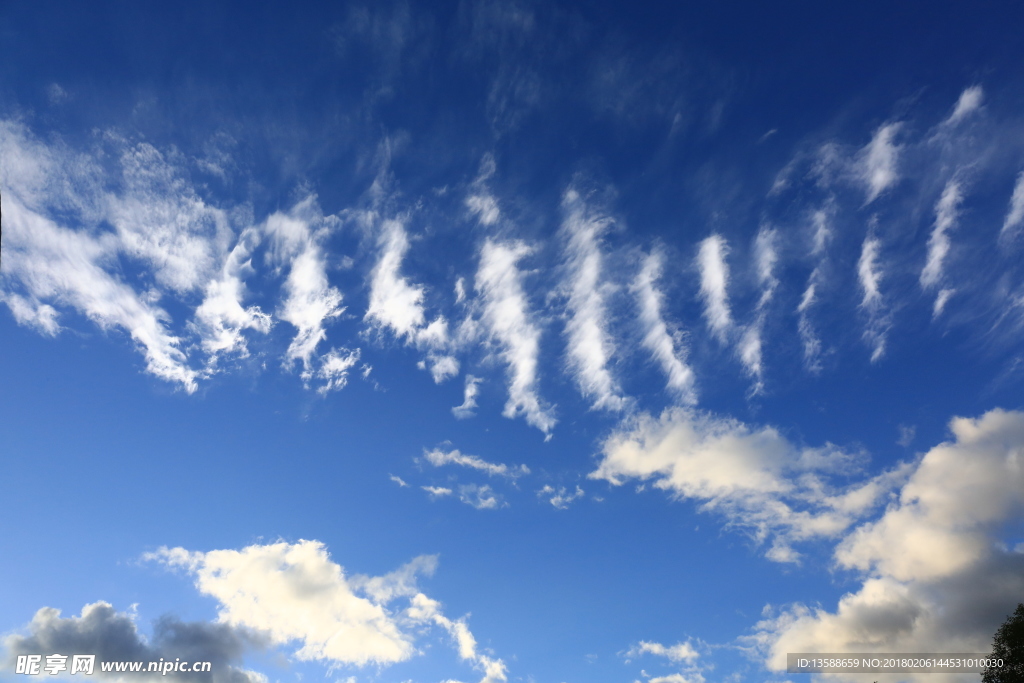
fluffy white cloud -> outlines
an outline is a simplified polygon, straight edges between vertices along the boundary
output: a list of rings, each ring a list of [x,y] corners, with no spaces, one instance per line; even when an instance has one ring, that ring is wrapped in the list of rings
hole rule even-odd
[[[347,385],[349,372],[359,361],[361,354],[359,349],[352,350],[344,348],[340,349],[333,348],[322,356],[320,364],[314,375],[325,382],[317,390],[321,395],[325,395],[331,391],[337,391]]]
[[[1024,554],[1006,546],[1009,524],[1019,519],[1024,506],[1024,413],[996,409],[976,419],[956,418],[949,423],[953,439],[934,447],[923,456],[899,494],[880,519],[859,526],[838,545],[835,554],[837,566],[858,571],[864,579],[858,589],[842,597],[834,612],[794,605],[759,623],[754,640],[763,650],[771,669],[785,669],[786,652],[988,652],[992,633],[1024,593]],[[931,680],[931,677],[902,675],[899,680]],[[860,680],[853,676],[831,675],[832,680]]]
[[[627,656],[637,656],[645,654],[650,654],[666,658],[673,662],[682,662],[680,661],[693,662],[700,656],[698,652],[689,641],[678,643],[672,646],[666,646],[658,642],[640,641],[636,646],[632,648],[627,652]]]
[[[556,423],[552,408],[543,403],[537,393],[538,358],[540,350],[540,330],[532,318],[522,281],[523,276],[516,263],[532,252],[531,248],[519,241],[505,242],[487,239],[481,248],[480,261],[474,284],[482,299],[484,325],[490,338],[500,346],[502,358],[508,366],[509,397],[502,414],[511,419],[523,413],[528,423],[549,435]]]
[[[509,467],[508,465],[491,463],[475,455],[463,454],[457,449],[446,451],[438,448],[428,451],[424,449],[424,457],[430,464],[436,467],[447,465],[456,465],[478,470],[492,476],[500,476],[515,479],[531,472],[525,464],[517,467]]]
[[[729,273],[725,258],[728,253],[728,245],[720,235],[711,235],[700,243],[697,259],[697,264],[701,279],[700,293],[705,305],[704,314],[711,331],[722,343],[726,343],[733,324],[727,296]]]
[[[871,510],[905,473],[900,468],[849,486],[830,485],[831,476],[859,471],[860,459],[829,444],[820,448],[797,447],[771,427],[755,428],[734,420],[676,408],[665,411],[658,419],[644,413],[626,421],[604,441],[599,467],[588,476],[620,485],[631,479],[647,481],[679,498],[701,501],[703,510],[723,514],[733,526],[749,529],[758,541],[772,540],[766,556],[777,561],[797,561],[800,555],[791,547],[794,542],[814,538],[834,538]]]
[[[686,349],[680,331],[671,332],[662,312],[664,295],[656,286],[661,277],[664,259],[662,251],[652,251],[644,260],[640,272],[631,287],[639,302],[639,318],[644,330],[643,344],[659,364],[667,378],[667,386],[684,405],[696,404],[695,374],[686,362]]]
[[[561,227],[566,241],[566,253],[568,308],[569,317],[565,327],[568,340],[569,366],[583,395],[593,399],[592,407],[596,409],[623,410],[628,404],[607,365],[615,353],[615,346],[607,329],[605,296],[608,286],[602,279],[602,255],[599,242],[611,223],[610,218],[594,212],[573,187],[564,193],[562,207],[565,216]]]
[[[436,555],[419,556],[397,570],[378,577],[345,574],[344,568],[334,562],[321,542],[303,540],[293,544],[281,542],[238,549],[191,552],[183,548],[162,548],[142,558],[185,570],[194,576],[198,590],[220,602],[218,622],[226,626],[250,630],[277,645],[298,644],[297,659],[318,660],[332,665],[383,666],[406,660],[418,653],[415,640],[429,623],[441,626],[454,638],[460,658],[486,673],[483,681],[497,683],[506,680],[505,663],[480,652],[465,619],[451,620],[442,613],[440,603],[424,595],[417,587],[417,577],[432,575],[438,566]],[[403,610],[392,606],[399,599],[407,601]]]

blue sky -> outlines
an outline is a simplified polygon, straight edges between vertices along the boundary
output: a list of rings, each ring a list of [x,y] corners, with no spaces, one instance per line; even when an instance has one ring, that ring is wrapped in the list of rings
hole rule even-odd
[[[993,631],[1024,597],[1024,260],[1024,77],[1020,6],[678,4],[477,2],[266,5],[15,4],[0,8],[0,187],[3,215],[0,297],[2,459],[0,609],[5,681],[18,654],[95,653],[102,660],[209,659],[214,683],[468,681],[695,683],[798,680],[784,671],[786,652],[987,652]]]

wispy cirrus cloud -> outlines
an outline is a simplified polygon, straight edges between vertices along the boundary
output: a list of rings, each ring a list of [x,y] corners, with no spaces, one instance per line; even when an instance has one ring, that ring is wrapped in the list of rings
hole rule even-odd
[[[427,462],[435,467],[441,467],[447,465],[453,465],[465,467],[477,470],[492,476],[499,476],[508,478],[513,480],[530,473],[530,469],[525,464],[511,467],[505,464],[492,463],[477,456],[463,453],[457,449],[445,450],[437,448],[428,451],[424,448],[424,457]]]
[[[516,264],[534,251],[522,241],[499,241],[488,237],[480,249],[480,261],[475,280],[475,287],[482,300],[482,320],[487,336],[499,346],[501,357],[507,365],[509,398],[502,413],[510,419],[523,414],[528,423],[549,435],[556,423],[553,409],[541,400],[537,392],[538,366],[541,332],[531,313],[523,283],[523,274]]]
[[[885,352],[890,321],[880,287],[883,277],[879,254],[882,242],[876,237],[869,235],[863,242],[857,268],[858,277],[862,293],[860,308],[867,316],[867,321],[863,336],[872,348],[871,361],[876,362],[881,359]]]
[[[729,269],[725,259],[729,251],[727,243],[722,236],[715,234],[704,239],[700,243],[696,262],[700,276],[700,295],[704,302],[704,316],[711,332],[721,343],[725,344],[734,326],[728,300]]]
[[[287,214],[277,212],[266,218],[265,229],[271,241],[271,257],[275,265],[287,268],[288,272],[283,288],[285,297],[276,315],[296,328],[296,333],[285,354],[286,364],[293,365],[297,360],[302,366],[301,377],[307,385],[317,372],[316,348],[327,338],[326,325],[345,311],[342,293],[329,283],[326,270],[326,257],[322,242],[336,222],[323,216],[314,196],[308,196],[292,208]]]
[[[568,343],[569,366],[583,395],[591,399],[593,409],[623,410],[628,403],[608,366],[617,350],[608,331],[606,297],[609,286],[602,278],[603,258],[600,244],[602,236],[611,224],[611,218],[594,210],[574,187],[570,187],[563,195],[562,207],[564,215],[562,229],[566,243],[565,249],[567,274],[565,286],[568,297],[567,305],[569,318],[566,324]]]
[[[681,334],[678,330],[671,332],[668,324],[663,316],[664,294],[657,286],[662,274],[664,255],[659,249],[645,256],[640,270],[631,287],[638,300],[640,321],[643,328],[643,343],[661,367],[667,378],[667,386],[684,405],[696,404],[697,397],[695,374],[686,361],[686,348]]]

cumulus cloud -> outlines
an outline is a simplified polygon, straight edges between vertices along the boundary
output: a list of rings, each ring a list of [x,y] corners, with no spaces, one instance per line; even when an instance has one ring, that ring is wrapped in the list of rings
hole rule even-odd
[[[929,289],[935,287],[941,280],[944,263],[951,246],[949,232],[957,226],[959,215],[959,207],[963,199],[961,183],[955,178],[948,181],[935,208],[935,224],[928,242],[928,251],[926,263],[920,274],[920,283],[923,289]]]
[[[226,624],[199,622],[183,622],[172,616],[164,616],[154,623],[152,640],[148,639],[139,632],[133,614],[115,611],[109,603],[97,602],[83,606],[80,616],[62,617],[60,610],[48,607],[40,608],[26,628],[27,634],[10,634],[3,639],[8,666],[13,670],[16,656],[26,654],[91,654],[96,656],[93,676],[101,680],[118,681],[125,680],[154,681],[160,680],[199,681],[211,683],[266,683],[267,679],[263,674],[239,668],[245,652],[263,647],[268,643],[260,634]],[[161,659],[172,662],[179,659],[184,662],[211,662],[210,672],[169,673],[134,673],[130,675],[102,672],[102,662],[144,662],[144,667]]]
[[[883,275],[879,262],[880,240],[870,235],[863,242],[857,268],[859,282],[863,293],[859,308],[867,314],[867,323],[862,337],[872,346],[871,362],[877,362],[884,355],[890,322],[880,288]]]
[[[901,467],[846,487],[830,483],[834,476],[860,472],[861,459],[830,444],[818,448],[798,447],[771,427],[753,427],[737,421],[674,407],[656,418],[644,413],[628,419],[604,441],[598,468],[588,476],[618,486],[632,479],[650,483],[678,498],[699,501],[702,510],[723,515],[732,526],[749,530],[758,542],[772,540],[766,556],[774,561],[791,562],[800,559],[792,543],[815,538],[834,538],[874,508],[903,474]]]
[[[640,271],[631,287],[639,302],[639,316],[643,329],[643,343],[661,367],[667,378],[667,386],[685,406],[696,404],[697,397],[694,372],[686,362],[686,350],[682,334],[677,330],[671,331],[662,313],[664,295],[657,285],[662,273],[664,258],[663,252],[655,250],[645,257]]]
[[[424,449],[424,457],[428,463],[436,467],[441,467],[447,465],[454,465],[466,467],[480,471],[492,476],[499,476],[514,479],[530,473],[529,469],[525,464],[517,467],[510,467],[504,464],[491,463],[475,455],[463,454],[457,449],[446,451],[438,448],[428,451]]]
[[[975,419],[955,418],[950,423],[952,438],[925,453],[901,489],[898,498],[878,520],[864,523],[846,536],[835,550],[836,565],[860,573],[860,587],[842,597],[834,611],[794,604],[759,623],[753,640],[764,652],[770,669],[785,669],[786,652],[987,652],[995,629],[1024,593],[1024,555],[1006,545],[1012,536],[1012,524],[1024,508],[1024,413],[995,409]],[[925,676],[900,675],[899,680],[926,680]],[[855,676],[831,675],[832,680],[857,680]]]
[[[296,334],[285,354],[287,364],[300,361],[303,368],[301,377],[308,383],[315,373],[315,360],[317,346],[326,339],[325,324],[343,314],[342,293],[329,283],[326,271],[326,258],[322,244],[332,224],[322,216],[314,196],[310,196],[295,205],[288,214],[277,212],[268,217],[264,227],[271,240],[273,259],[278,266],[287,266],[288,272],[284,286],[285,299],[277,316],[296,327]]]
[[[452,413],[458,419],[465,419],[473,416],[477,407],[477,397],[479,393],[479,385],[483,379],[467,373],[465,380],[463,403],[458,406],[452,407]]]
[[[733,324],[727,294],[729,271],[725,259],[728,253],[728,245],[720,235],[713,235],[704,239],[700,244],[697,259],[697,264],[701,279],[700,293],[705,305],[704,313],[708,326],[721,343],[726,343]]]
[[[901,148],[893,141],[902,126],[899,122],[885,124],[879,127],[868,144],[858,154],[855,166],[855,173],[866,188],[866,204],[870,204],[899,180],[899,171],[898,167]]]
[[[502,414],[510,418],[523,414],[528,423],[549,435],[556,423],[553,410],[540,399],[537,393],[538,360],[541,333],[531,314],[522,281],[523,275],[517,266],[519,260],[532,253],[532,249],[520,241],[502,242],[487,238],[482,247],[474,285],[482,300],[483,310],[482,320],[488,335],[501,349],[500,354],[508,368],[508,385],[509,397]]]
[[[600,239],[611,223],[611,218],[594,212],[573,187],[564,193],[562,205],[564,216],[562,229],[566,242],[567,281],[565,285],[568,295],[567,307],[569,316],[566,326],[568,341],[569,366],[583,395],[593,400],[592,407],[596,409],[622,410],[628,404],[608,367],[616,349],[607,328],[606,298],[608,286],[602,279],[603,256],[600,247]]]
[[[549,503],[557,509],[567,509],[575,501],[583,497],[584,493],[583,489],[577,485],[574,492],[569,493],[565,487],[560,487],[556,489],[550,485],[546,485],[536,492],[538,497],[547,498]]]

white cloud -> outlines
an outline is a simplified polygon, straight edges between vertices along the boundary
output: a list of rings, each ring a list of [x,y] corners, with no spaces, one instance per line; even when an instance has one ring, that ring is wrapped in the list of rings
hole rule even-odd
[[[577,485],[574,492],[569,493],[565,487],[559,487],[557,490],[550,485],[546,485],[536,492],[539,497],[547,497],[551,505],[558,509],[568,509],[570,504],[584,496],[584,492],[581,487]]]
[[[344,569],[333,561],[322,543],[304,540],[291,544],[285,542],[250,546],[241,550],[216,550],[204,553],[164,547],[142,558],[185,570],[195,577],[197,589],[220,602],[218,621],[229,626],[255,630],[277,645],[298,644],[295,656],[301,660],[318,660],[332,665],[381,666],[402,662],[419,653],[414,642],[425,624],[437,624],[453,636],[460,657],[486,673],[483,681],[497,683],[506,680],[504,662],[481,653],[463,618],[453,622],[442,614],[439,603],[418,591],[417,576],[431,576],[437,567],[436,555],[420,556],[385,576],[346,575]],[[404,610],[392,606],[398,599],[408,600]]]
[[[667,378],[667,386],[683,404],[692,405],[696,403],[697,397],[694,372],[686,362],[686,349],[680,332],[671,333],[662,313],[664,294],[656,287],[662,273],[664,257],[661,251],[652,251],[644,260],[640,272],[631,287],[639,302],[639,317],[644,330],[643,345],[649,350],[664,372]]]
[[[944,121],[942,125],[947,126],[953,126],[981,108],[983,100],[983,90],[981,85],[976,85],[967,88],[962,92],[950,116]]]
[[[496,170],[496,161],[490,153],[484,155],[481,161],[478,177],[473,182],[471,192],[465,200],[465,205],[472,216],[476,217],[480,224],[486,226],[494,225],[499,221],[501,214],[497,201],[493,196],[487,186],[487,182],[494,174]]]
[[[357,595],[340,566],[332,561],[323,544],[315,541],[300,541],[292,545],[284,542],[267,545],[255,545],[239,550],[216,550],[205,553],[189,552],[182,548],[163,548],[144,557],[184,569],[195,576],[198,590],[220,602],[219,621],[234,626],[251,628],[266,633],[277,644],[298,643],[301,647],[294,653],[298,659],[329,661],[354,665],[387,664],[406,660],[415,653],[411,634],[403,631],[396,617],[381,602]]]
[[[1018,229],[1024,224],[1024,172],[1021,172],[1018,176],[1012,195],[1009,208],[1002,227],[1001,236],[1005,236]]]
[[[602,280],[602,254],[600,248],[601,237],[611,223],[611,219],[593,212],[575,189],[571,188],[564,193],[562,207],[565,215],[562,226],[566,241],[568,308],[569,318],[566,325],[568,341],[569,366],[583,395],[593,399],[592,408],[597,409],[622,410],[628,405],[609,369],[608,365],[616,350],[607,328],[605,299],[607,286]]]
[[[425,486],[421,486],[421,489],[429,493],[432,498],[438,498],[454,494],[453,490],[447,487]]]
[[[424,458],[432,465],[436,467],[447,465],[456,465],[478,470],[492,476],[500,476],[515,479],[530,473],[529,469],[525,464],[517,467],[510,467],[504,464],[497,464],[489,462],[475,455],[464,454],[456,449],[445,451],[439,448],[428,451],[424,448]]]
[[[796,561],[799,557],[790,544],[801,540],[836,537],[880,502],[880,498],[900,479],[901,468],[853,485],[841,486],[830,484],[830,476],[860,471],[858,458],[829,444],[820,448],[797,447],[771,427],[755,428],[737,421],[675,408],[664,411],[659,419],[643,413],[626,421],[603,442],[600,464],[588,477],[619,485],[634,478],[677,496],[702,502],[702,510],[724,514],[730,525],[750,530],[758,541],[773,541],[765,556],[777,561]]]
[[[946,305],[952,296],[956,293],[956,289],[950,288],[943,288],[937,293],[933,308],[933,318],[936,318],[942,314]]]
[[[463,404],[452,407],[452,413],[458,419],[465,419],[473,416],[477,407],[477,397],[479,393],[479,385],[483,380],[468,373],[465,379]]]
[[[224,212],[206,205],[177,171],[156,148],[145,142],[123,150],[120,160],[122,186],[118,194],[108,193],[105,198],[107,205],[106,218],[113,225],[120,240],[120,248],[129,256],[148,262],[152,267],[151,273],[159,285],[177,292],[188,292],[200,288],[214,276],[221,254],[225,254],[234,236]]]
[[[466,484],[459,487],[459,500],[477,509],[496,509],[504,505],[498,496],[489,485]]]
[[[636,646],[632,648],[627,652],[627,656],[633,657],[645,654],[650,654],[666,658],[673,662],[694,662],[699,656],[698,652],[689,641],[678,643],[672,646],[666,646],[658,642],[640,641]]]
[[[244,278],[253,273],[250,256],[259,239],[258,231],[249,228],[243,232],[222,265],[219,275],[206,284],[203,302],[195,311],[193,326],[200,336],[202,349],[208,354],[212,366],[219,356],[233,353],[243,357],[248,356],[247,342],[243,332],[250,329],[266,334],[272,326],[272,318],[257,306],[242,307],[246,292]]]
[[[863,334],[864,338],[872,347],[871,362],[877,362],[884,354],[889,326],[889,322],[880,288],[883,276],[879,263],[880,240],[869,235],[864,241],[858,263],[858,276],[863,294],[860,307],[869,317]]]
[[[352,350],[345,348],[337,349],[333,348],[322,356],[320,365],[314,375],[325,382],[317,390],[321,395],[325,395],[331,391],[341,390],[347,384],[349,372],[359,361],[361,353],[359,349]]]
[[[391,219],[382,222],[378,244],[380,251],[379,259],[371,274],[371,287],[368,309],[363,319],[378,327],[392,329],[397,337],[412,340],[417,330],[424,325],[425,317],[423,306],[424,291],[421,286],[411,285],[401,274],[401,265],[409,246],[409,240],[403,225],[399,220]]]
[[[818,288],[825,285],[826,249],[832,235],[830,224],[834,209],[831,204],[824,208],[814,211],[811,217],[813,230],[810,254],[812,258],[818,258],[818,262],[808,278],[806,286],[797,309],[798,317],[798,330],[803,346],[804,365],[810,373],[817,373],[821,371],[821,361],[822,343],[810,318],[809,310],[818,302]]]
[[[508,366],[509,398],[502,413],[511,419],[523,413],[528,423],[549,435],[556,423],[552,408],[543,403],[536,392],[540,331],[531,316],[522,281],[522,273],[517,267],[518,260],[532,253],[532,249],[519,241],[503,242],[487,239],[481,249],[480,263],[475,280],[475,287],[483,301],[483,322],[491,339],[501,347],[501,356]]]
[[[898,164],[901,148],[893,142],[901,127],[899,121],[880,126],[876,131],[871,141],[859,152],[855,167],[855,173],[866,187],[866,204],[870,204],[886,190],[893,186],[899,179]]]
[[[52,336],[60,330],[57,305],[72,307],[104,329],[120,328],[128,333],[146,357],[147,372],[194,392],[199,374],[190,367],[180,339],[169,331],[170,316],[156,304],[161,294],[156,288],[142,295],[114,273],[121,255],[138,257],[153,263],[156,283],[183,290],[193,288],[217,259],[218,246],[211,243],[224,235],[223,215],[203,205],[162,160],[146,153],[152,149],[144,145],[121,156],[126,185],[121,194],[107,193],[102,186],[102,173],[91,158],[75,156],[60,145],[47,146],[34,139],[23,125],[4,121],[0,125],[0,148],[5,230],[3,289],[1,296],[20,323],[33,326]],[[173,224],[164,224],[151,215],[136,215],[139,226],[125,218],[148,200],[152,213],[164,216],[180,212]],[[75,230],[59,225],[50,213],[83,223],[86,228]],[[160,177],[164,183],[139,179],[148,173]],[[115,232],[102,228],[104,220],[121,227]],[[138,234],[144,227],[153,231],[144,238]],[[147,161],[159,167],[145,169]]]
[[[389,479],[397,484],[401,487],[407,487],[410,485],[400,477],[396,475],[389,475]]]
[[[460,658],[471,663],[484,674],[479,683],[504,683],[507,679],[507,668],[502,659],[494,658],[480,651],[476,640],[466,623],[466,618],[452,620],[442,614],[439,603],[420,593],[412,598],[412,604],[408,611],[411,618],[425,622],[432,622],[444,628],[455,642]]]
[[[277,212],[266,219],[265,228],[271,239],[274,259],[279,265],[287,264],[289,271],[284,285],[285,299],[278,314],[280,318],[292,324],[298,330],[285,355],[288,365],[300,360],[303,367],[302,377],[307,383],[313,377],[316,348],[326,337],[325,323],[344,313],[341,291],[329,284],[326,272],[326,260],[321,243],[330,227],[320,213],[315,197],[310,196],[293,207],[288,215]]]
[[[167,329],[170,318],[164,310],[137,294],[131,287],[108,273],[117,248],[111,235],[97,237],[58,226],[51,220],[28,209],[20,202],[16,191],[8,191],[4,197],[4,257],[5,279],[15,281],[24,288],[27,296],[4,296],[19,322],[32,324],[53,335],[59,329],[56,310],[44,301],[48,300],[73,307],[104,329],[119,327],[131,336],[146,357],[146,370],[157,377],[178,384],[190,393],[196,390],[198,373],[189,367],[185,353],[181,349],[181,340]]]
[[[762,227],[755,239],[754,252],[757,281],[761,288],[761,295],[758,300],[754,322],[746,327],[738,348],[741,361],[749,374],[755,381],[752,392],[757,395],[763,388],[762,335],[767,307],[773,298],[779,282],[774,272],[779,258],[777,248],[778,234],[776,230]]]
[[[956,418],[949,423],[953,438],[929,450],[919,462],[895,501],[880,519],[862,525],[846,537],[834,552],[837,566],[861,572],[862,586],[841,598],[834,612],[794,605],[758,624],[755,638],[773,670],[785,669],[786,652],[988,652],[992,633],[1024,592],[1024,555],[1006,548],[1007,524],[1017,520],[1024,507],[1024,413],[996,409],[976,419]],[[926,681],[929,677],[903,675],[899,679]],[[833,675],[832,680],[859,680],[854,676]]]
[[[936,217],[934,227],[928,242],[928,251],[926,264],[920,273],[920,283],[923,289],[929,289],[935,287],[940,281],[945,260],[948,255],[951,245],[948,233],[956,227],[959,217],[959,207],[963,198],[960,184],[958,180],[952,179],[947,183],[935,208]]]
[[[732,328],[732,322],[727,293],[729,273],[725,258],[728,253],[728,246],[724,238],[716,234],[706,238],[700,243],[697,262],[701,280],[700,292],[705,305],[704,315],[712,332],[722,343],[726,343]]]

